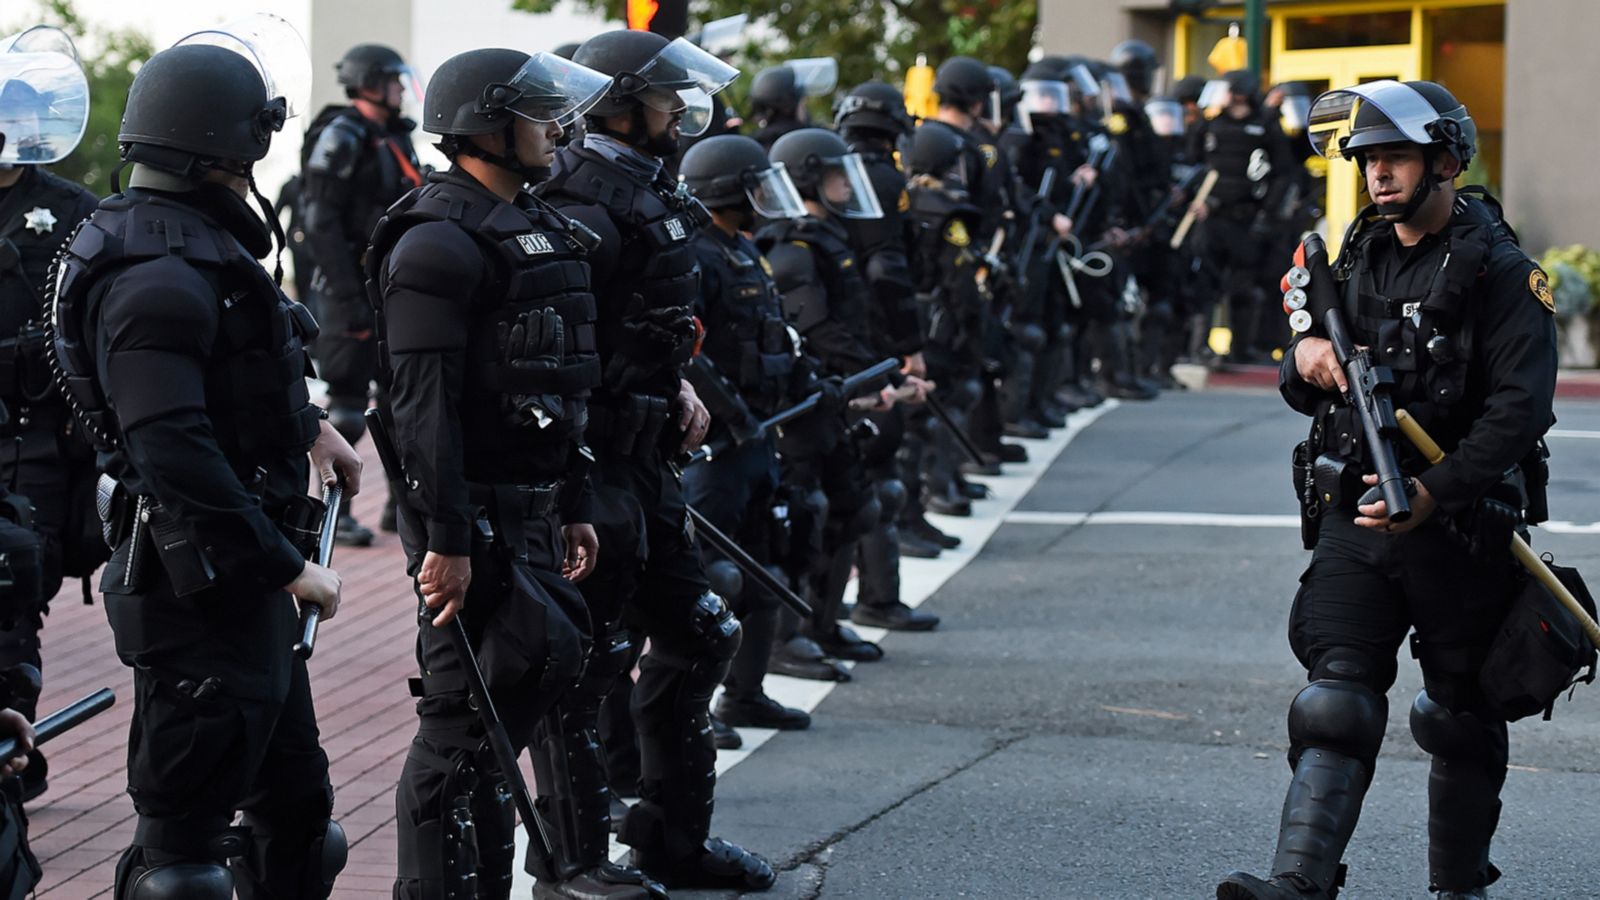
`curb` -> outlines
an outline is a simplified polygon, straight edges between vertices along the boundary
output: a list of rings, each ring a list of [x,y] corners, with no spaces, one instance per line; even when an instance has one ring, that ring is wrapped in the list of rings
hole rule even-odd
[[[1211,371],[1202,366],[1184,365],[1175,368],[1175,376],[1193,388],[1208,390],[1276,390],[1278,383],[1278,367],[1263,365],[1233,365],[1217,371]],[[1569,369],[1558,372],[1555,397],[1560,400],[1600,400],[1600,371]],[[1180,374],[1177,369],[1186,370]]]

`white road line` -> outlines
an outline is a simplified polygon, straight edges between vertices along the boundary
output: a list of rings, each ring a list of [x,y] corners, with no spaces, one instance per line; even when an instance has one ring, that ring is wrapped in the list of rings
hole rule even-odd
[[[1600,440],[1600,431],[1585,430],[1553,429],[1546,433],[1547,438],[1581,439],[1592,440]]]
[[[963,518],[929,515],[940,529],[962,539],[962,546],[933,560],[903,559],[901,565],[901,600],[912,608],[920,605],[976,556],[983,546],[1070,443],[1092,423],[1121,404],[1110,399],[1097,408],[1072,413],[1065,428],[1052,432],[1050,439],[1024,442],[1030,457],[1027,463],[1005,465],[1002,477],[976,479],[990,487],[993,497],[973,503],[974,516]],[[838,684],[805,680],[770,674],[765,683],[766,693],[785,705],[811,712]],[[739,728],[744,744],[739,751],[719,751],[716,769],[719,775],[746,759],[779,734],[769,729]],[[522,896],[532,889],[535,879],[518,869],[512,893]],[[872,665],[894,666],[915,652],[913,648],[898,648],[883,661]],[[887,634],[883,629],[851,626],[867,640],[879,641]],[[628,849],[613,839],[611,846],[612,860],[624,860]],[[526,835],[520,827],[517,832],[518,860],[526,856]],[[854,602],[855,586],[852,581],[845,600]],[[802,732],[792,736],[796,740],[815,740]],[[846,685],[845,690],[871,689],[860,685]],[[727,836],[737,842],[739,835]]]
[[[1299,516],[1289,515],[1141,511],[1068,512],[1025,510],[1012,512],[1005,517],[1006,524],[1058,526],[1104,525],[1225,527],[1236,528],[1298,528]],[[1578,523],[1567,521],[1548,521],[1536,527],[1535,533],[1582,535],[1600,534],[1600,523]]]

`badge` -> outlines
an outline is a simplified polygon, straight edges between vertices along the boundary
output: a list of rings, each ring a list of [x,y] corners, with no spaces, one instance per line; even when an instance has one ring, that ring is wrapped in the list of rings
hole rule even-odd
[[[1530,292],[1552,314],[1556,312],[1555,302],[1550,287],[1547,275],[1539,268],[1535,267],[1530,273],[1528,283]]]
[[[1108,132],[1114,135],[1121,135],[1127,132],[1129,127],[1126,117],[1121,113],[1114,113],[1105,119],[1105,125]]]
[[[687,238],[687,230],[682,220],[676,217],[665,220],[664,224],[670,240],[673,241],[681,241]]]
[[[964,248],[970,245],[970,237],[964,223],[960,220],[955,220],[950,222],[945,231],[945,239],[951,245]]]
[[[25,226],[41,236],[52,232],[57,220],[50,208],[36,207],[24,214]]]
[[[998,162],[998,151],[992,144],[981,144],[980,148],[986,163],[987,168],[994,168]]]
[[[531,233],[516,236],[516,240],[524,252],[530,256],[554,252],[554,248],[547,236],[541,233]]]

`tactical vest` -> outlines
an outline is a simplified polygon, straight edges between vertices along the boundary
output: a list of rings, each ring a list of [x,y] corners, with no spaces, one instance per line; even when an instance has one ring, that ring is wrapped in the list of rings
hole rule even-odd
[[[860,259],[865,261],[883,251],[904,253],[907,239],[905,216],[909,209],[906,177],[891,154],[880,150],[861,150],[860,154],[883,213],[879,219],[846,219],[841,222],[849,236],[849,242]]]
[[[707,233],[696,239],[703,248],[716,255],[720,289],[717,295],[704,298],[708,311],[707,332],[701,349],[733,383],[748,402],[766,412],[774,411],[787,394],[800,349],[797,336],[785,320],[782,301],[762,259],[753,246],[742,240],[735,247]]]
[[[552,177],[538,187],[539,196],[558,204],[570,202],[603,207],[617,228],[622,242],[615,255],[620,271],[609,280],[599,301],[608,314],[599,324],[599,344],[607,356],[618,345],[624,318],[642,309],[691,308],[699,293],[700,272],[690,239],[711,220],[703,205],[682,186],[674,186],[663,171],[652,184],[640,184],[590,150],[572,144],[560,151],[560,164]],[[658,359],[638,362],[659,364],[664,373],[686,361],[690,345],[662,349]],[[676,378],[662,381],[676,394]]]
[[[867,336],[867,312],[870,290],[841,226],[831,222],[806,215],[762,230],[761,241],[768,246],[780,241],[803,243],[808,247],[826,293],[826,306],[819,309],[817,304],[805,304],[803,308],[793,305],[790,294],[785,296],[784,314],[803,335],[824,319],[839,323],[864,340]]]
[[[361,251],[388,207],[408,191],[419,186],[414,179],[420,167],[407,132],[371,122],[352,107],[326,107],[312,124],[302,144],[302,171],[308,174],[300,203],[331,203],[336,205],[344,236]],[[310,166],[312,153],[318,149],[318,140],[324,130],[330,128],[340,130],[354,146],[351,159],[319,160],[316,167]]]
[[[320,432],[320,412],[310,402],[305,378],[313,374],[304,345],[316,336],[316,324],[305,307],[288,299],[236,239],[199,211],[179,202],[158,197],[133,198],[120,194],[105,201],[71,238],[58,259],[49,320],[53,363],[58,386],[100,452],[120,449],[121,434],[99,378],[95,326],[98,307],[114,274],[132,265],[171,256],[180,257],[214,286],[219,308],[219,327],[205,376],[206,413],[219,446],[238,472],[250,477],[256,468],[308,450]]]
[[[915,268],[920,276],[917,287],[920,294],[925,296],[940,293],[947,273],[942,271],[941,260],[949,246],[947,232],[953,223],[959,223],[972,241],[976,239],[975,228],[983,213],[971,201],[967,192],[942,187],[935,180],[919,178],[913,180],[910,192],[912,217],[916,231],[914,250]]]
[[[586,424],[586,395],[601,383],[595,333],[596,305],[590,289],[590,267],[586,259],[594,234],[530,195],[534,208],[514,206],[480,190],[437,178],[398,201],[377,225],[366,261],[369,295],[382,322],[382,268],[391,250],[409,228],[427,222],[452,222],[473,238],[485,256],[489,277],[471,301],[472,316],[468,331],[466,384],[460,413],[463,432],[474,436],[466,464],[471,471],[480,462],[498,470],[497,460],[511,461],[519,450],[566,441]],[[554,369],[529,369],[505,359],[496,339],[499,329],[510,329],[519,316],[549,308],[562,317],[565,343],[562,363]],[[519,426],[506,413],[541,397],[557,399],[542,426],[540,416],[517,417]]]
[[[1245,204],[1242,217],[1254,216],[1255,205],[1264,200],[1268,191],[1271,172],[1268,128],[1256,117],[1236,121],[1225,114],[1207,122],[1204,138],[1204,164],[1219,174],[1211,196],[1225,210]]]

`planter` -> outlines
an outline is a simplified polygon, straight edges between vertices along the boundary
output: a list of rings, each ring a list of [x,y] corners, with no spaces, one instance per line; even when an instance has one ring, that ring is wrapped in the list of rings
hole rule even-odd
[[[1593,368],[1600,364],[1600,314],[1591,312],[1585,315],[1562,317],[1558,318],[1558,340],[1559,360],[1562,368]]]

